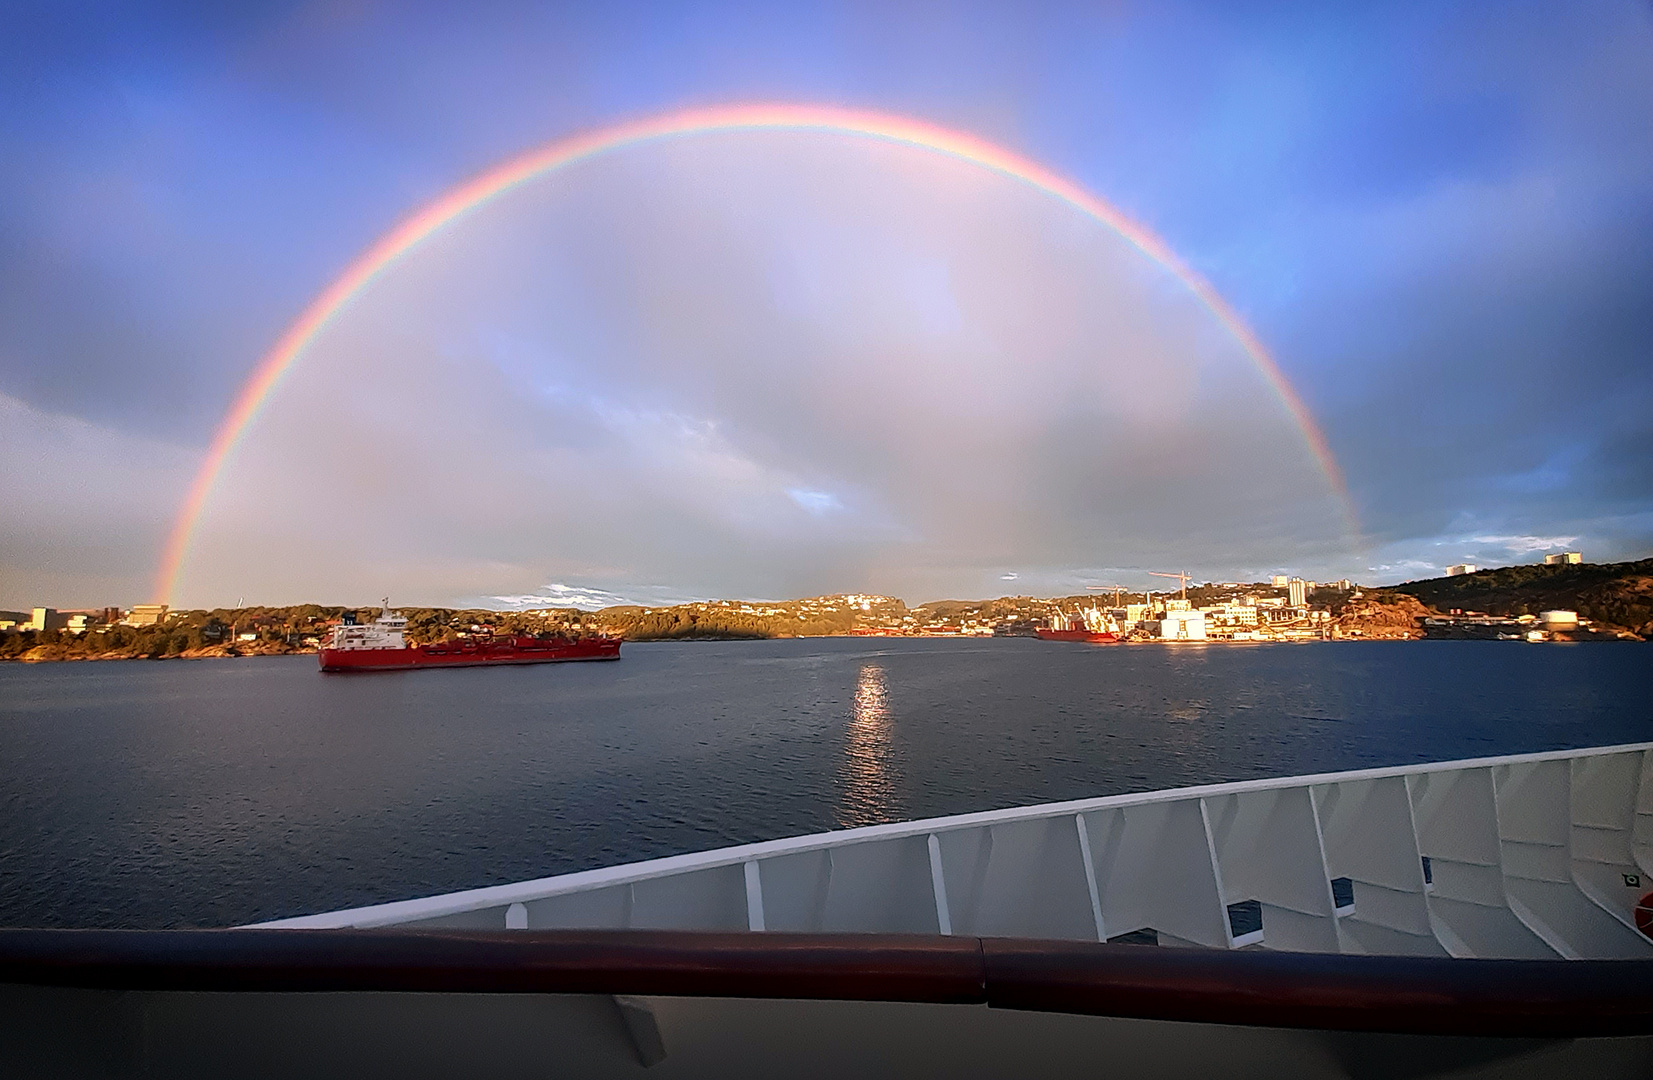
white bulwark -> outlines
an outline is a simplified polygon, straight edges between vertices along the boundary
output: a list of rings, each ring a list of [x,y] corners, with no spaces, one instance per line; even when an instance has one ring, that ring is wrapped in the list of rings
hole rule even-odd
[[[804,836],[263,924],[272,927],[628,928],[954,934],[1360,954],[1552,958],[1653,957],[1653,943],[1635,928],[1639,905],[1653,902],[1653,743],[1223,784],[1015,808]]]

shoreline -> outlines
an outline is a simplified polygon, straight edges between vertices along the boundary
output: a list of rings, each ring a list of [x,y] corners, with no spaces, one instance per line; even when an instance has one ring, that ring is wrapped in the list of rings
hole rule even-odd
[[[54,647],[44,645],[19,656],[0,658],[0,664],[89,663],[107,661],[171,661],[228,660],[280,656],[317,656],[318,648],[274,648],[251,651],[224,647],[212,647],[162,655],[120,651],[91,655],[31,655]],[[1250,647],[1276,645],[1354,644],[1373,643],[1468,641],[1495,642],[1499,639],[1408,634],[1387,636],[1350,635],[1315,639],[1234,640],[1212,639],[1198,641],[1148,640],[1096,644],[1059,642],[1046,643],[1055,646],[1082,644],[1085,648],[1160,647],[1179,649],[1191,647]],[[808,640],[908,641],[923,640],[995,640],[991,635],[900,635],[819,634],[760,637],[745,635],[704,635],[624,639],[630,643],[708,642]],[[1570,645],[1577,644],[1646,643],[1630,633],[1582,632],[1578,635],[1538,642],[1510,641],[1501,643]],[[1038,640],[1025,635],[998,635],[998,640]]]

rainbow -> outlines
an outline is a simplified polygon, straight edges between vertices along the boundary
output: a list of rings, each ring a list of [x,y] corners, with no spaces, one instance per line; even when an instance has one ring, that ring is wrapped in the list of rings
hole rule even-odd
[[[1178,257],[1164,241],[1108,203],[1040,164],[969,134],[890,114],[821,106],[760,104],[687,109],[618,124],[560,139],[491,168],[415,211],[365,250],[307,306],[260,361],[219,426],[171,530],[157,576],[157,602],[169,602],[188,555],[193,534],[213,488],[239,440],[288,369],[347,304],[385,270],[435,232],[526,181],[624,147],[651,140],[729,131],[785,130],[858,136],[944,155],[1020,181],[1079,210],[1109,227],[1180,280],[1233,336],[1287,408],[1339,499],[1350,538],[1358,538],[1359,530],[1341,473],[1322,432],[1261,341],[1213,286]]]

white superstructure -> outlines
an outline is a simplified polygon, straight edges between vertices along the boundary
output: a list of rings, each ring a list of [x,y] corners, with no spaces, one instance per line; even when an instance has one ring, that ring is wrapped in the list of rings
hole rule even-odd
[[[407,623],[406,617],[390,609],[386,597],[378,618],[372,623],[363,625],[351,623],[345,623],[335,627],[324,647],[331,650],[396,649],[406,648],[404,633]]]

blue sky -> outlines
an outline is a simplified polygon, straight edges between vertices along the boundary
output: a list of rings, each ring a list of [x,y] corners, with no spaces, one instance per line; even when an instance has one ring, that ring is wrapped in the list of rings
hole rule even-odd
[[[285,325],[361,249],[408,211],[493,162],[563,134],[682,106],[760,100],[870,107],[975,133],[1054,167],[1157,231],[1249,319],[1320,422],[1347,477],[1364,538],[1342,542],[1277,410],[1184,304],[1158,304],[1152,271],[1013,193],[854,147],[757,141],[630,155],[500,211],[391,283],[314,361],[334,371],[283,390],[229,475],[179,599],[195,603],[377,597],[376,575],[416,600],[555,595],[552,585],[616,596],[775,595],[877,588],[920,599],[1123,580],[1182,566],[1212,579],[1282,569],[1383,581],[1431,575],[1450,562],[1529,562],[1554,546],[1582,547],[1591,560],[1645,557],[1653,547],[1653,79],[1653,11],[1645,3],[1394,5],[425,5],[355,2],[287,5],[13,5],[0,35],[0,430],[6,431],[0,605],[130,603],[146,598],[169,520],[234,392]],[[441,432],[420,484],[320,467],[330,440],[384,412],[389,393],[405,438]],[[511,447],[512,461],[536,460],[585,430],[581,490],[528,466],[499,488],[454,495],[440,471],[507,423],[542,434]],[[1003,329],[1032,310],[1115,344],[1097,410],[1069,409],[1083,344]],[[312,552],[357,512],[380,538],[329,574],[248,541]],[[417,380],[391,394],[363,357],[392,341]],[[1132,455],[1147,437],[1187,446],[1198,437],[1207,459],[1145,465]],[[1102,441],[1136,392],[1151,434]],[[945,188],[965,211],[925,220],[926,193]],[[881,408],[825,406],[875,382]],[[704,274],[694,311],[661,299]],[[1036,527],[978,528],[981,514],[1036,519]],[[674,266],[666,238],[698,261]],[[1222,469],[1249,454],[1244,483]],[[796,331],[811,311],[831,328]]]

